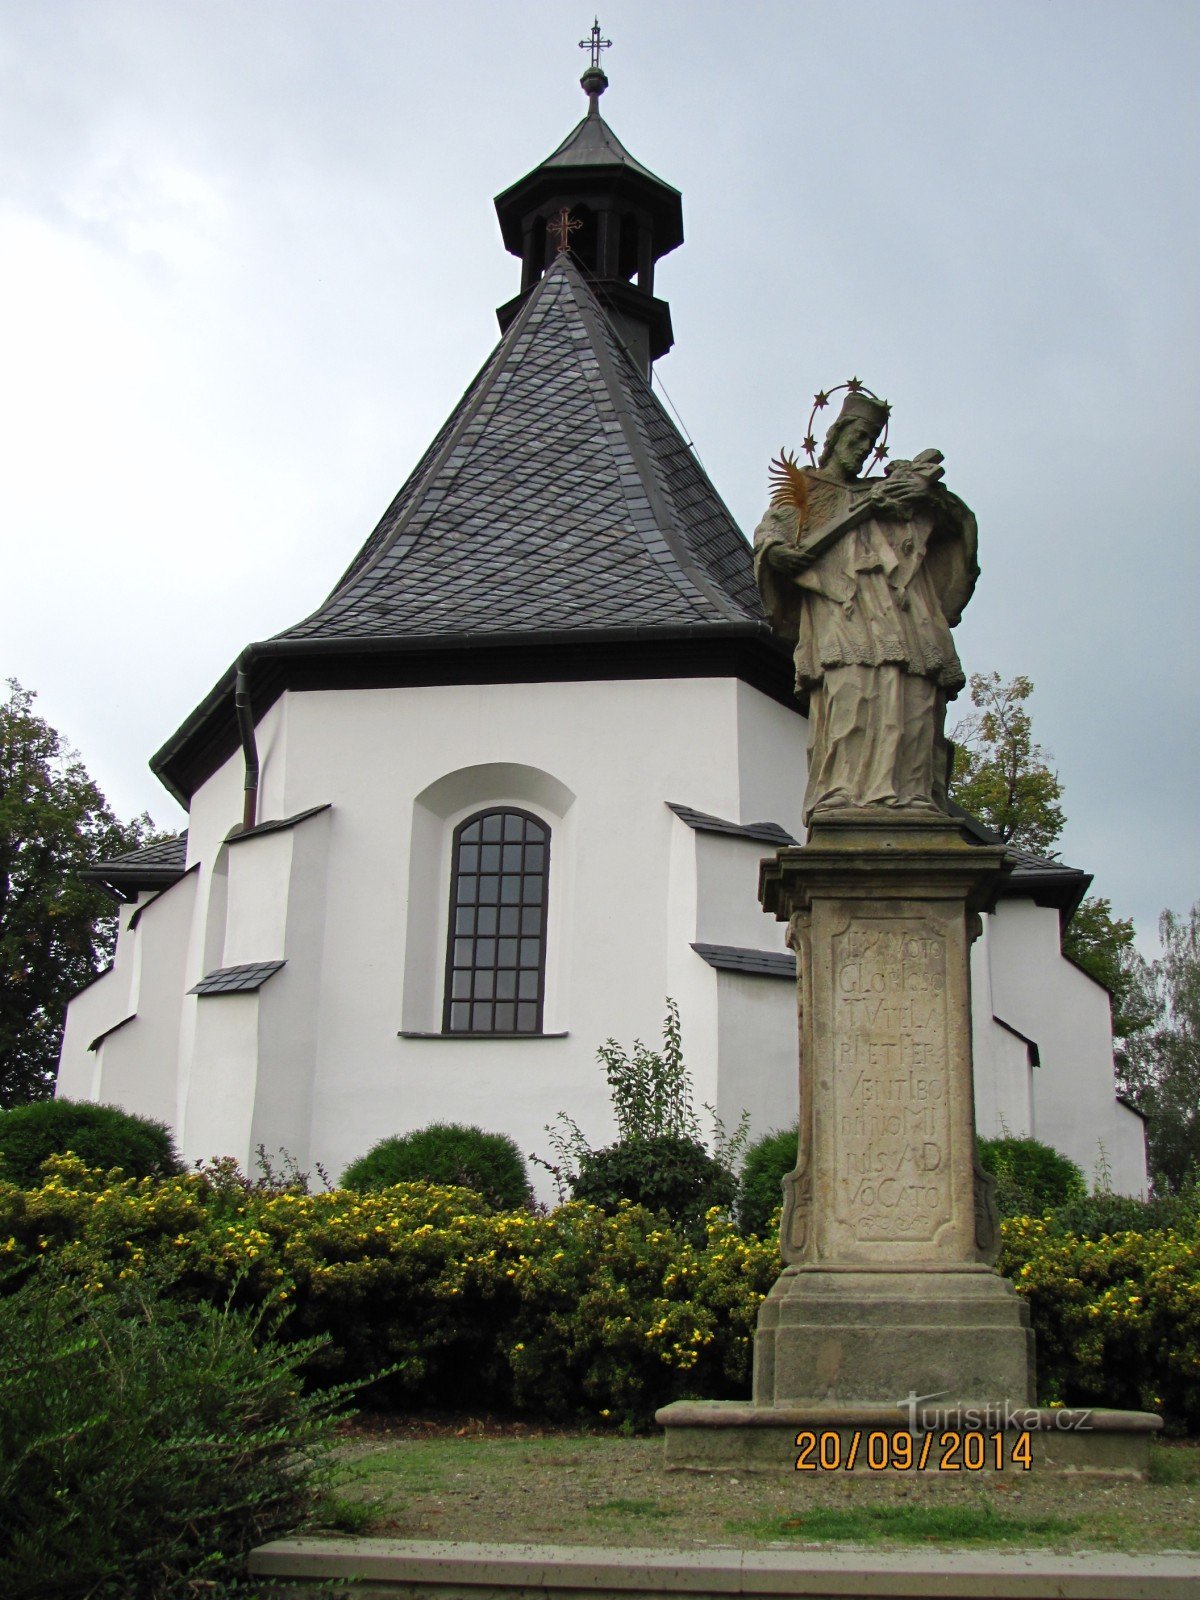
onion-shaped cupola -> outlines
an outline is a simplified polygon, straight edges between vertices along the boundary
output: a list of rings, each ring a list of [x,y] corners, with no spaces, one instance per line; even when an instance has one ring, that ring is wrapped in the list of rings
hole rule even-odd
[[[497,311],[501,329],[506,330],[556,255],[567,251],[609,314],[627,351],[641,371],[648,375],[651,363],[671,348],[673,337],[668,303],[654,296],[655,262],[683,242],[681,194],[631,157],[600,114],[599,101],[609,82],[599,62],[603,41],[597,24],[583,47],[591,49],[591,63],[579,81],[588,97],[588,113],[549,158],[495,198],[504,245],[522,261],[521,292]]]

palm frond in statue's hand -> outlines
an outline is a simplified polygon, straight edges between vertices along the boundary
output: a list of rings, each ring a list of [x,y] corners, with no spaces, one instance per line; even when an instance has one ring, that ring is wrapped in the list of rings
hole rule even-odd
[[[795,514],[797,534],[807,518],[809,494],[807,480],[794,455],[782,449],[779,457],[769,465],[769,484],[771,491],[771,507],[788,507]]]

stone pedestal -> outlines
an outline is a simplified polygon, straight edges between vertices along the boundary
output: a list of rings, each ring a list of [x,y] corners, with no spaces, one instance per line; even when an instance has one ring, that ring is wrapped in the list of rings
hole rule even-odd
[[[998,1243],[990,1180],[976,1167],[968,951],[1004,868],[1003,849],[977,845],[953,819],[932,814],[841,811],[815,823],[808,846],[784,850],[762,866],[760,893],[765,909],[789,924],[788,941],[797,955],[801,1074],[801,1127],[797,1167],[786,1182],[781,1248],[788,1267],[761,1311],[755,1351],[755,1404],[898,1401],[908,1393],[942,1392],[962,1401],[1032,1401],[1032,1342],[1025,1303],[990,1267]]]
[[[1003,848],[980,846],[948,815],[881,810],[817,813],[807,845],[783,850],[762,865],[759,894],[765,909],[788,924],[788,943],[796,953],[800,1043],[800,1130],[797,1166],[787,1179],[780,1241],[786,1268],[759,1311],[751,1405],[681,1402],[657,1414],[668,1432],[668,1464],[681,1466],[754,1465],[803,1427],[878,1429],[889,1416],[896,1431],[905,1429],[917,1398],[973,1415],[1034,1405],[1034,1342],[1026,1304],[992,1266],[999,1241],[991,1180],[976,1164],[969,975],[969,949],[1005,869]],[[1104,1459],[1106,1470],[1144,1471],[1148,1439],[1159,1420],[1129,1415],[1115,1443],[1073,1442],[1058,1458]],[[1007,1430],[1048,1426],[1031,1419],[1000,1424]],[[793,1456],[783,1452],[777,1466],[794,1469]]]

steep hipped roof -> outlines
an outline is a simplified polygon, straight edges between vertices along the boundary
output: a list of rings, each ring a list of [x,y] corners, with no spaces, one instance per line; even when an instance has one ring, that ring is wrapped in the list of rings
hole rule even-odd
[[[560,255],[332,595],[311,617],[278,635],[279,639],[594,628],[763,620],[749,548],[709,481],[643,379],[625,357],[614,330],[567,254]]]
[[[244,652],[257,717],[288,686],[708,675],[740,675],[787,704],[793,704],[790,653],[771,633],[758,600],[749,547],[701,467],[622,348],[618,334],[565,253],[548,270],[334,591],[307,619]],[[184,799],[237,745],[232,668],[150,765],[176,795]]]

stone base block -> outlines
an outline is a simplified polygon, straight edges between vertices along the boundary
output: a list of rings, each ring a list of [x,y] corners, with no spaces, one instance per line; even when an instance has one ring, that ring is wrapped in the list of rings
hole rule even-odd
[[[898,1271],[797,1267],[786,1269],[761,1307],[755,1340],[753,1397],[756,1407],[822,1404],[898,1404],[911,1395],[928,1397],[928,1403],[1014,1403],[1025,1407],[1033,1402],[1034,1350],[1027,1305],[1007,1281],[987,1267],[966,1265],[952,1270],[908,1268]]]
[[[1108,1478],[1146,1478],[1151,1438],[1163,1427],[1159,1416],[1136,1412],[999,1407],[975,1413],[969,1407],[939,1412],[933,1427],[911,1429],[909,1414],[895,1406],[760,1406],[745,1402],[679,1401],[655,1414],[665,1433],[667,1470],[778,1473],[792,1477],[798,1485],[834,1470],[844,1477],[872,1478],[883,1474],[966,1484],[999,1472],[1010,1480],[1041,1475],[1083,1475]]]

